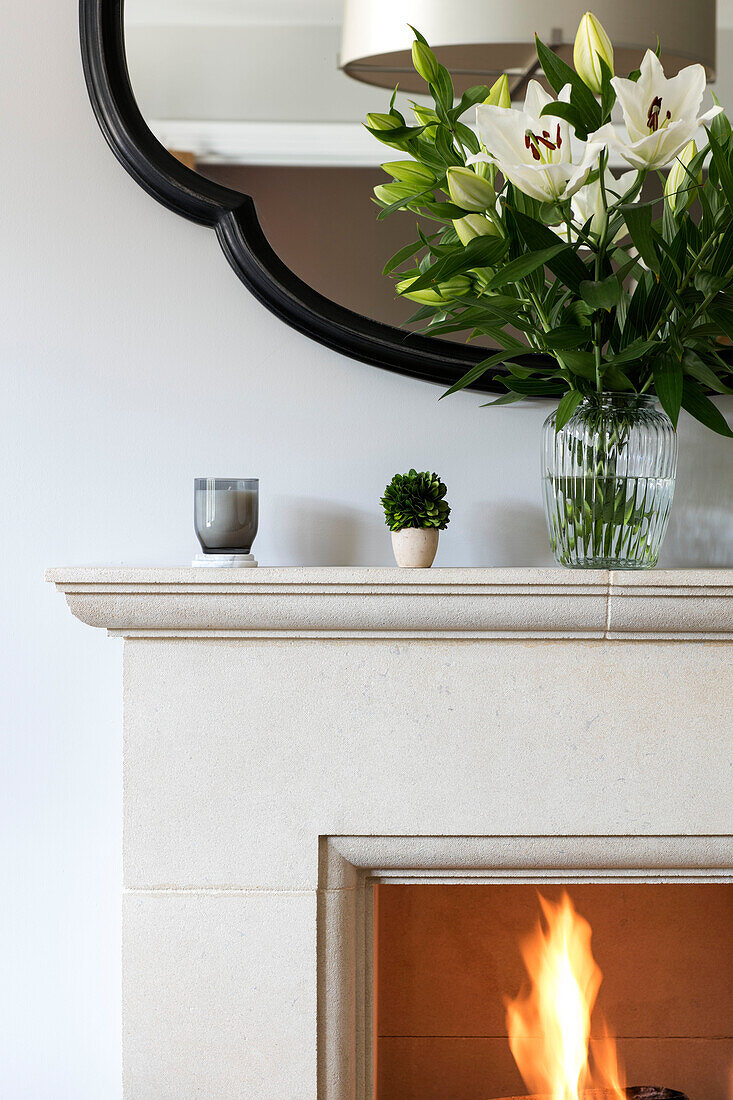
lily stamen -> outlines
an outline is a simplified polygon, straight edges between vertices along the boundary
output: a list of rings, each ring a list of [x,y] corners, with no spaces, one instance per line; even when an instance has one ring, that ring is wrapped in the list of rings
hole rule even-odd
[[[662,98],[656,95],[650,106],[647,119],[647,123],[648,127],[652,133],[657,133],[659,126],[659,117],[662,106]],[[667,120],[671,117],[670,112],[667,112]]]
[[[533,158],[537,161],[542,160],[541,155],[536,143],[537,143],[538,137],[528,130],[525,134],[525,147],[532,152]]]
[[[556,140],[553,142],[549,131],[545,130],[541,134],[536,134],[531,131],[525,132],[525,147],[531,151],[535,160],[542,160],[542,155],[539,146],[540,144],[551,152],[556,152],[562,146],[561,129],[559,123],[557,129]]]

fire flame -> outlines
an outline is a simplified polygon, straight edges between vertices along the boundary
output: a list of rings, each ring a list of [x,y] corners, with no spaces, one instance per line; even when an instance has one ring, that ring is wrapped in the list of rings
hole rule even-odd
[[[580,1092],[593,1084],[600,1084],[621,1100],[625,1100],[614,1041],[606,1030],[601,1038],[592,1040],[592,1050],[596,1081],[592,1081],[589,1066],[589,1045],[591,1041],[591,1015],[603,976],[593,957],[590,944],[592,931],[589,923],[576,912],[569,896],[564,893],[558,904],[539,896],[547,928],[539,921],[536,930],[521,943],[522,956],[530,979],[529,988],[507,1003],[507,1025],[511,1052],[530,1093],[549,1095],[554,1100],[579,1100]]]

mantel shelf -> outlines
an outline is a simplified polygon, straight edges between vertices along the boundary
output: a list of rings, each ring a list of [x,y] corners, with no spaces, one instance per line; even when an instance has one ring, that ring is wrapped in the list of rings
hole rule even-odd
[[[190,568],[110,567],[68,567],[48,570],[47,579],[64,593],[72,613],[83,622],[123,637],[472,639],[511,639],[733,641],[733,570],[684,570],[639,572],[571,571],[556,569],[459,568],[408,570],[392,568],[269,568],[206,570]]]

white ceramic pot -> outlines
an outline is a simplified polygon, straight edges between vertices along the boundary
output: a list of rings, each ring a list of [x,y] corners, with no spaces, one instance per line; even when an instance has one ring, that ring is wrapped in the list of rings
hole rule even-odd
[[[417,528],[406,528],[399,531],[392,532],[391,536],[394,555],[397,565],[404,568],[428,568],[432,565],[438,548],[439,532],[436,528],[421,529]]]

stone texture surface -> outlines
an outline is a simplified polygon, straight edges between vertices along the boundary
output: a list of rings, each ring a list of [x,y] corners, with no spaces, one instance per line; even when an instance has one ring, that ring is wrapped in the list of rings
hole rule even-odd
[[[265,894],[194,895],[162,894],[126,894],[124,906],[124,1090],[130,1100],[243,1100],[303,1100],[316,1095],[316,895]]]
[[[149,636],[350,637],[466,637],[523,636],[602,637],[606,625],[608,573],[596,572],[574,574],[566,570],[525,569],[269,568],[209,571],[205,576],[197,569],[89,569],[50,570],[47,577],[66,593],[72,612],[85,623],[129,636]]]
[[[733,834],[678,835],[570,834],[561,835],[536,835],[352,836],[342,835],[328,837],[322,845],[329,857],[321,860],[321,885],[334,888],[350,884],[347,876],[365,868],[373,878],[385,882],[419,880],[423,872],[430,872],[430,882],[438,881],[443,871],[450,882],[465,882],[489,869],[493,881],[603,881],[610,874],[616,882],[691,880],[725,878],[733,863]]]
[[[608,619],[608,638],[652,638],[678,635],[690,638],[731,638],[733,634],[733,573],[729,570],[693,570],[683,572],[661,571],[612,573],[610,577]]]
[[[127,886],[223,886],[312,889],[318,884],[318,835],[416,835],[722,833],[731,831],[730,787],[733,752],[730,736],[729,700],[733,694],[733,665],[728,647],[722,644],[553,642],[485,643],[310,641],[187,641],[140,639],[125,643],[125,873]]]
[[[617,573],[552,569],[514,569],[260,568],[256,570],[221,569],[201,575],[200,569],[80,568],[50,570],[46,577],[65,593],[73,614],[86,623],[128,636],[360,637],[537,638],[651,638],[727,639],[733,636],[733,570],[705,570]]]

